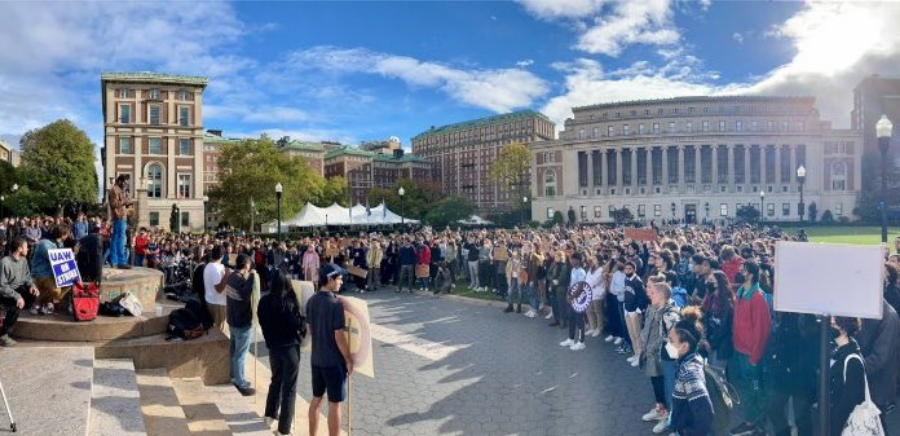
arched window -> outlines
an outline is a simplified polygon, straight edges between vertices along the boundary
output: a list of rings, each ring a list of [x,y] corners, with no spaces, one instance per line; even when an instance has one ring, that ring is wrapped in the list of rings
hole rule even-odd
[[[841,162],[838,162],[831,165],[831,175],[832,191],[845,191],[847,188],[847,167],[845,163]]]
[[[155,163],[147,166],[148,195],[149,198],[162,198],[163,186],[163,169],[161,165]]]
[[[551,169],[547,169],[545,173],[544,178],[544,186],[545,196],[552,197],[556,195],[556,180],[555,171]]]

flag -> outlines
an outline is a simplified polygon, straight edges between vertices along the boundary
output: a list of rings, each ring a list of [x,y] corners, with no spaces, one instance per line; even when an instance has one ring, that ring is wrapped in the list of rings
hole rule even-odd
[[[367,216],[371,216],[371,211],[369,201],[367,198],[366,209]]]
[[[387,208],[384,199],[382,199],[382,201],[381,205],[383,208],[383,219],[386,219],[387,215]]]

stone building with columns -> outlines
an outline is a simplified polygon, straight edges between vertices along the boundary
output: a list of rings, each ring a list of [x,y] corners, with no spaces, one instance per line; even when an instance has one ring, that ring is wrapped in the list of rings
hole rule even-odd
[[[557,140],[532,143],[532,217],[539,221],[548,220],[556,210],[566,216],[569,209],[574,209],[578,222],[612,222],[615,210],[628,208],[637,220],[645,222],[676,219],[690,223],[712,220],[730,220],[741,205],[762,206],[764,219],[770,221],[799,221],[800,187],[796,170],[802,165],[806,170],[804,188],[804,217],[809,220],[808,206],[815,203],[819,219],[827,209],[836,219],[852,218],[861,184],[862,135],[857,131],[833,129],[830,122],[821,120],[813,97],[741,97],[690,97],[602,104],[574,108]]]
[[[204,136],[202,112],[203,92],[207,84],[206,77],[184,76],[146,72],[123,73],[105,73],[101,75],[102,107],[104,126],[103,163],[106,178],[104,187],[109,188],[118,174],[127,174],[132,178],[129,192],[136,200],[135,221],[138,226],[169,228],[172,206],[176,205],[180,211],[181,231],[202,230],[204,209]]]

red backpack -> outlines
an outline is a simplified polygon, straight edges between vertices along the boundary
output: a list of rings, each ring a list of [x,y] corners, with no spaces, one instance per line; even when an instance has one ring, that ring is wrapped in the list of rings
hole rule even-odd
[[[99,293],[97,283],[92,282],[86,285],[82,282],[78,282],[73,285],[72,291],[73,316],[75,321],[91,321],[97,318],[99,306]]]

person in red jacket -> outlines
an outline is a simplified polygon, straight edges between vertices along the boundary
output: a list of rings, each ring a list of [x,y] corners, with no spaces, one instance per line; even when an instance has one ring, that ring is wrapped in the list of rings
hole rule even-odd
[[[417,271],[423,264],[430,269],[431,257],[431,251],[428,244],[427,244],[420,238],[416,247],[417,259]],[[417,280],[420,286],[420,291],[427,291],[428,289],[430,278],[425,278],[417,277]]]
[[[742,283],[735,282],[735,277],[742,267],[744,262],[744,259],[736,254],[735,248],[729,245],[724,245],[721,250],[722,269],[731,285],[741,285]]]
[[[134,245],[135,256],[134,257],[134,266],[143,267],[146,258],[147,252],[146,253],[147,248],[150,243],[150,239],[147,233],[147,229],[142,227],[139,232],[138,236],[135,238]]]
[[[736,276],[735,282],[742,284],[738,290],[734,309],[733,332],[734,354],[732,360],[731,370],[729,374],[740,395],[744,411],[744,421],[731,431],[731,435],[745,435],[749,436],[766,435],[764,429],[766,400],[762,386],[762,373],[760,364],[771,333],[771,319],[768,304],[759,286],[759,266],[753,261],[746,261]]]

